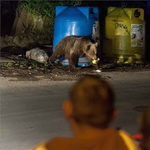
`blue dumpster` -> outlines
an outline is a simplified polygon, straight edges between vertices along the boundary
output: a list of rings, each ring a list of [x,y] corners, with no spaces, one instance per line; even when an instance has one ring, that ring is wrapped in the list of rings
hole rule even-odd
[[[77,36],[79,37],[84,36],[88,36],[94,43],[93,34],[93,28],[98,24],[99,16],[99,12],[98,7],[87,7],[63,6],[57,6],[56,9],[56,15],[54,29],[53,49],[54,52],[55,48],[55,47],[61,39],[67,36]],[[79,66],[86,65],[86,64],[89,65],[89,61],[87,64],[87,58],[84,64],[83,57],[82,59],[82,63],[78,64]],[[66,60],[64,63],[61,64],[68,65],[68,62]],[[79,60],[80,62],[80,59]]]

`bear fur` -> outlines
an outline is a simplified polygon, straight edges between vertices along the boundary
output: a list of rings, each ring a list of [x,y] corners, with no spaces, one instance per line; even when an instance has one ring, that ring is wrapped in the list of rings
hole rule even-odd
[[[92,43],[88,37],[86,36],[79,37],[71,36],[67,36],[59,41],[55,48],[54,52],[53,53],[49,59],[50,64],[54,62],[57,59],[62,56],[65,56],[66,59],[68,59],[69,65],[75,67],[75,68],[78,67],[78,62],[79,58],[84,56],[85,54],[89,59],[90,61],[98,59],[97,58],[96,53],[97,55],[97,49],[98,43]]]

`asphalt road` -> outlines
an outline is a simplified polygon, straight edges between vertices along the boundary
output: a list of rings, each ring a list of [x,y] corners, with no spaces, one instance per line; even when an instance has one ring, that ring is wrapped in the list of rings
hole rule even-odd
[[[36,78],[42,78],[38,81],[20,81],[16,78],[5,78],[0,75],[0,96],[1,120],[0,124],[1,138],[0,150],[24,150],[28,148],[32,148],[40,142],[50,139],[55,136],[71,136],[72,133],[68,124],[63,116],[61,105],[62,105],[63,100],[68,99],[68,91],[73,82],[67,81],[50,81],[41,77]],[[133,134],[138,132],[137,119],[140,113],[139,111],[135,111],[134,108],[137,106],[145,106],[150,105],[150,71],[146,71],[144,72],[109,72],[101,73],[103,77],[110,81],[114,88],[116,92],[116,107],[118,108],[119,112],[118,116],[116,120],[112,125],[112,126],[124,128],[129,133]]]

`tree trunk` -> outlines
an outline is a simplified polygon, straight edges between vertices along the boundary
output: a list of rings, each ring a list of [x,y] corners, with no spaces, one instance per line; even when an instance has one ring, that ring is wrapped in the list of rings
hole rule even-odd
[[[18,6],[15,19],[12,29],[11,34],[12,35],[14,36],[18,34],[22,34],[25,30],[27,28],[26,24],[27,25],[28,16],[27,15],[28,13],[26,9],[24,8],[22,9],[18,7],[20,6]]]

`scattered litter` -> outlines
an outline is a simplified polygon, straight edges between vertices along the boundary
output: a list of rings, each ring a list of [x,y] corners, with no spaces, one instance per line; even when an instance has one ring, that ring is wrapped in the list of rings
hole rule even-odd
[[[93,64],[97,64],[100,59],[98,58],[97,60],[93,60],[92,62]]]
[[[101,70],[97,69],[98,70],[94,70],[92,71],[98,73],[103,72]]]
[[[49,58],[46,52],[43,50],[37,47],[38,48],[34,48],[28,51],[26,51],[26,57],[30,59],[32,59],[41,63],[45,63],[48,59]]]
[[[96,70],[96,72],[101,72],[101,70]]]
[[[20,57],[22,57],[22,54],[17,55]]]

